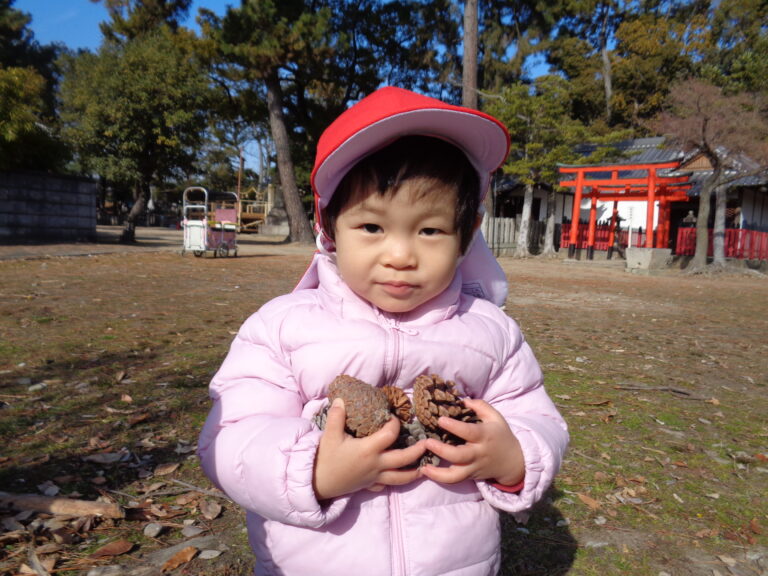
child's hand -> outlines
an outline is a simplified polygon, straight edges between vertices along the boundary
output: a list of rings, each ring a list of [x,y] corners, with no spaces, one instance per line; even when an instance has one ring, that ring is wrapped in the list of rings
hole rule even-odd
[[[413,463],[423,455],[425,448],[423,441],[402,450],[388,450],[399,436],[400,422],[394,417],[378,431],[366,438],[355,438],[347,434],[344,429],[346,416],[342,399],[336,399],[328,412],[324,432],[320,441],[315,461],[313,485],[318,501],[324,500],[365,489],[377,491],[383,489],[387,485],[403,485],[411,482],[421,476],[419,468],[403,470],[398,469]]]
[[[525,472],[525,464],[520,444],[501,414],[485,401],[473,399],[464,399],[465,405],[475,411],[482,422],[476,423],[468,423],[442,416],[437,423],[441,428],[464,439],[466,444],[455,446],[432,439],[426,440],[426,448],[441,458],[452,464],[448,467],[439,467],[428,465],[422,467],[422,474],[437,482],[453,484],[469,478],[480,480],[491,480],[506,485],[515,485],[523,479]]]

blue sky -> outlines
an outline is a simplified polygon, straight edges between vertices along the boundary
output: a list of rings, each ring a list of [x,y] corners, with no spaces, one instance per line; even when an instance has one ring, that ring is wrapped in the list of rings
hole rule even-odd
[[[90,0],[16,0],[12,7],[32,16],[31,28],[37,41],[41,44],[60,42],[72,49],[84,48],[96,50],[101,42],[99,23],[107,19],[107,12],[102,3],[95,3]],[[190,12],[190,18],[183,24],[196,29],[195,18],[200,7],[205,7],[222,16],[228,5],[240,6],[239,0],[193,0]]]

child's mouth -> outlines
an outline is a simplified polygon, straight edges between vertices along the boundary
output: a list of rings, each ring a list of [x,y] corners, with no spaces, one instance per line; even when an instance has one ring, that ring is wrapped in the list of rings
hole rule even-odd
[[[412,294],[415,289],[415,285],[404,282],[383,282],[381,285],[384,292],[389,295],[395,297],[404,297]]]

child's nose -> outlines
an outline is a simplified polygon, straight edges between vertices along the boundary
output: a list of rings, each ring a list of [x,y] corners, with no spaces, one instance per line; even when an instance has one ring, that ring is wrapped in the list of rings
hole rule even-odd
[[[413,243],[410,239],[402,237],[390,237],[384,257],[385,265],[400,269],[415,267],[415,252]]]

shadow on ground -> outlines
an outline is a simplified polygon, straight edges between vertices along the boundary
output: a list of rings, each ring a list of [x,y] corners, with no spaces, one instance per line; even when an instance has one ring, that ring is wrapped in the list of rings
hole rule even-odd
[[[546,496],[532,509],[529,521],[525,524],[519,524],[510,515],[502,514],[502,564],[499,576],[558,576],[567,574],[573,565],[578,545],[576,540],[570,531],[563,515],[553,503],[561,494],[556,488],[552,488]]]

